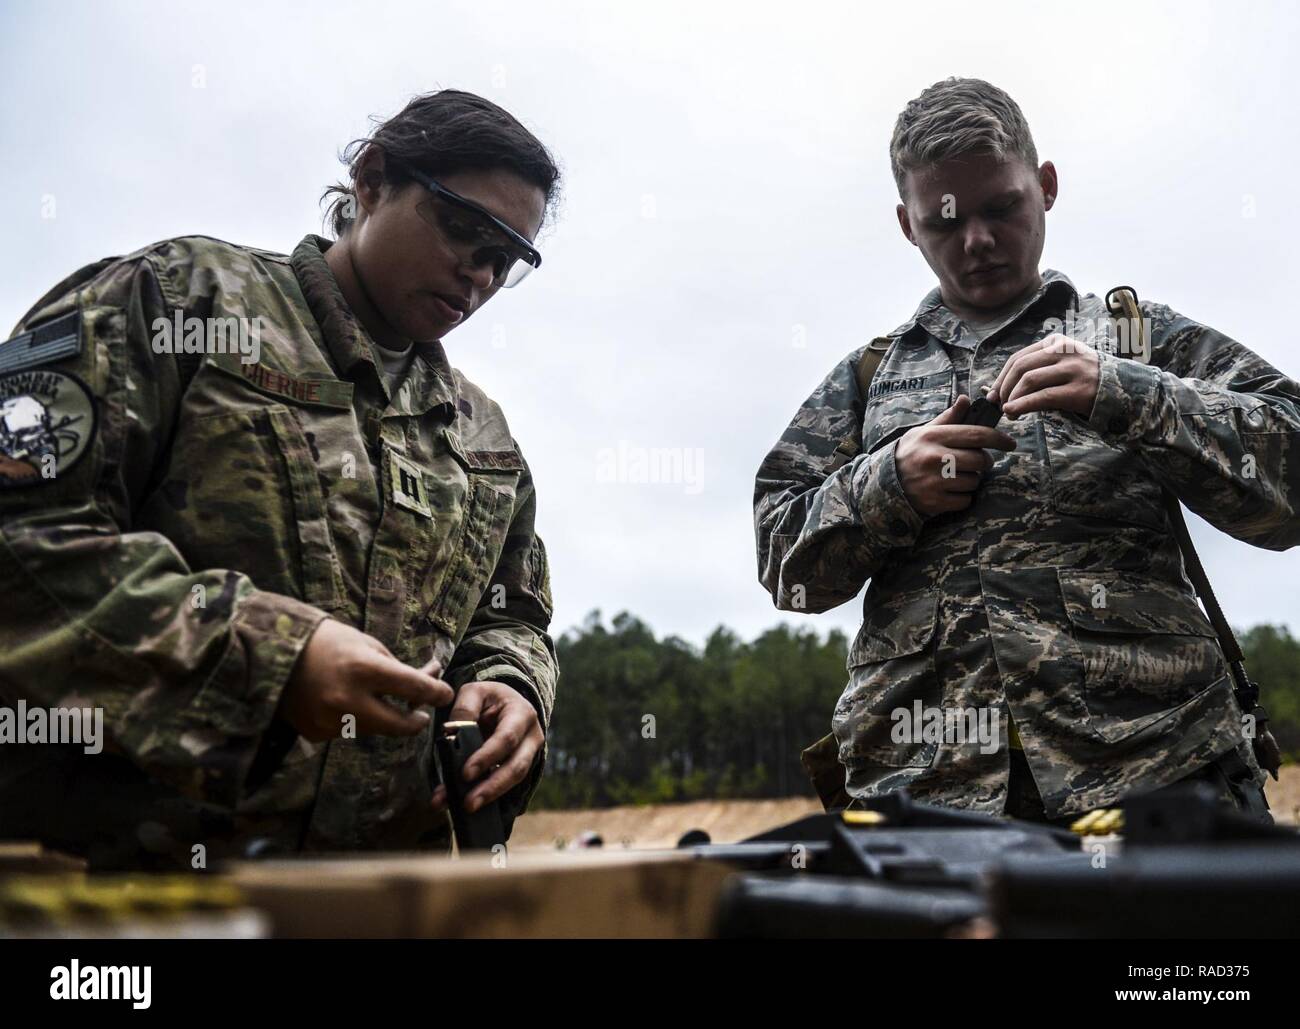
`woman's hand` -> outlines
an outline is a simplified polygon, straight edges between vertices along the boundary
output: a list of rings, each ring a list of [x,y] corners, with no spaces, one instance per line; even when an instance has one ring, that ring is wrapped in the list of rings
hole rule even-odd
[[[465,807],[471,813],[502,796],[526,777],[544,742],[544,735],[533,704],[514,688],[501,683],[476,681],[465,684],[457,691],[455,704],[447,721],[477,721],[484,735],[484,743],[462,769],[467,782],[482,779],[467,796]],[[444,784],[434,790],[431,801],[434,811],[443,811],[447,804],[447,793]]]
[[[402,663],[379,641],[334,619],[323,620],[307,642],[281,697],[280,715],[306,739],[316,742],[340,736],[350,715],[355,735],[413,736],[427,726],[431,716],[425,711],[402,712],[381,699],[386,694],[407,700],[413,706],[443,707],[453,701],[452,687],[435,676],[442,669],[434,662],[419,671]]]

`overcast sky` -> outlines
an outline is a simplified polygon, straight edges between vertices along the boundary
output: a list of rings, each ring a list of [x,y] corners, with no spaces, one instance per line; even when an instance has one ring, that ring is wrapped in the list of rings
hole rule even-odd
[[[1027,115],[1042,159],[1053,159],[1061,177],[1043,262],[1094,293],[1122,282],[1236,338],[1294,377],[1300,370],[1287,304],[1300,272],[1295,194],[1298,16],[1290,4],[1044,4],[688,3],[272,3],[6,3],[0,9],[0,219],[0,334],[49,286],[85,262],[191,232],[284,252],[321,227],[320,192],[341,174],[338,148],[420,92],[457,86],[504,104],[557,153],[567,179],[561,211],[540,239],[544,268],[445,339],[452,361],[501,403],[538,481],[539,527],[551,553],[557,634],[595,609],[635,612],[657,630],[699,642],[720,622],[750,636],[778,621],[856,630],[861,600],[820,616],[779,615],[756,580],[751,508],[754,470],[804,397],[849,350],[905,321],[934,280],[896,226],[887,141],[900,107],[931,83],[952,74],[984,77],[1011,92]],[[1192,517],[1193,533],[1232,623],[1283,622],[1300,632],[1300,550],[1278,555],[1231,540]],[[619,482],[620,448],[675,448],[687,463],[679,483]]]

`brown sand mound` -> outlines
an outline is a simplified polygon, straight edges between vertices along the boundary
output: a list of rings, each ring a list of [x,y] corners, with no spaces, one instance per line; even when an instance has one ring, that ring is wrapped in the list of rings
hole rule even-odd
[[[563,848],[585,830],[600,833],[606,847],[658,848],[675,846],[682,834],[694,827],[708,832],[714,842],[734,842],[822,809],[820,803],[812,798],[787,798],[774,800],[731,800],[616,807],[590,810],[544,811],[527,814],[516,822],[510,841],[512,848]]]

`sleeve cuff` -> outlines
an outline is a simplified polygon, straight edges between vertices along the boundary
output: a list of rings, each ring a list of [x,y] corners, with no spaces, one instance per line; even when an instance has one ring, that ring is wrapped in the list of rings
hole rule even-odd
[[[445,677],[450,684],[457,688],[466,683],[475,681],[498,682],[509,686],[527,698],[536,710],[544,733],[547,729],[547,714],[539,692],[532,680],[512,664],[488,660],[456,669],[454,673],[448,673]]]
[[[464,681],[480,681],[497,682],[510,686],[531,702],[536,711],[544,733],[547,729],[547,716],[538,691],[531,680],[512,665],[502,664],[487,667],[476,672]]]
[[[1089,427],[1111,442],[1132,443],[1139,441],[1149,431],[1155,410],[1154,400],[1161,373],[1158,368],[1120,357],[1099,350],[1099,375],[1096,399],[1087,420]]]
[[[205,712],[205,725],[230,738],[250,740],[243,777],[225,777],[223,784],[209,783],[210,795],[229,806],[265,782],[290,750],[298,734],[276,716],[282,694],[308,640],[327,615],[324,611],[287,596],[255,590],[241,601],[231,625],[232,641],[225,657],[199,693],[195,708]]]
[[[318,627],[328,616],[324,611],[291,597],[263,591],[255,591],[241,601],[232,625],[237,647],[246,659],[247,690],[227,689],[241,684],[223,682],[220,668],[203,690],[205,694],[215,687],[222,688],[232,701],[244,701],[248,711],[246,725],[228,727],[258,734],[269,726],[284,689],[307,643]]]
[[[906,496],[897,473],[895,458],[897,444],[896,440],[881,450],[855,459],[856,466],[853,476],[853,494],[857,499],[859,519],[867,533],[873,538],[891,546],[909,546],[914,542],[924,523],[924,517],[915,510]]]

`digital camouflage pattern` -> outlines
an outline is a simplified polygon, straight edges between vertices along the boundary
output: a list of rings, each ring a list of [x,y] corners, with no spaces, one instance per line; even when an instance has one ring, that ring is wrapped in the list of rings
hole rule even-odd
[[[1241,344],[1160,304],[1142,303],[1151,345],[1141,354],[1109,319],[1102,298],[1078,294],[1066,276],[1047,270],[1041,290],[981,341],[930,292],[911,319],[879,343],[888,347],[865,399],[854,377],[862,347],[842,360],[806,402],[759,469],[754,500],[759,576],[780,609],[821,612],[848,601],[869,581],[862,625],[848,656],[849,682],[834,712],[833,727],[851,796],[863,798],[906,786],[918,799],[996,814],[1005,809],[1010,714],[1048,815],[1055,818],[1110,804],[1128,791],[1166,786],[1235,747],[1262,786],[1215,631],[1196,600],[1162,505],[1162,486],[1217,528],[1255,546],[1281,551],[1300,543],[1300,387]],[[980,395],[1016,351],[1058,330],[1100,352],[1099,394],[1089,418],[1043,411],[998,424],[1018,444],[1014,452],[990,451],[995,462],[968,509],[925,519],[912,510],[894,465],[895,443],[904,430],[937,417],[959,394]],[[933,708],[998,710],[1001,745],[986,755],[975,742],[895,741],[890,713],[918,702]]]
[[[449,820],[429,810],[430,730],[412,738],[344,738],[309,744],[276,716],[277,703],[304,643],[327,615],[364,630],[412,667],[438,656],[453,687],[475,679],[506,683],[530,698],[547,728],[558,671],[548,627],[552,611],[546,553],[534,530],[535,496],[530,472],[497,405],[450,366],[439,342],[422,344],[395,396],[389,396],[366,333],[346,304],[321,253],[330,244],[310,235],[288,257],[198,237],[176,238],[84,269],[51,290],[23,320],[16,332],[79,313],[81,346],[37,369],[84,381],[96,400],[99,424],[88,453],[53,477],[0,482],[0,697],[48,706],[103,706],[108,745],[97,757],[76,746],[0,746],[0,836],[33,836],[106,865],[188,863],[197,844],[211,861],[261,836],[290,851],[448,848]],[[257,364],[236,353],[204,355],[184,395],[178,357],[154,352],[155,322],[180,310],[185,318],[262,318]],[[523,809],[542,771],[540,755],[528,779],[506,797],[507,818]]]

